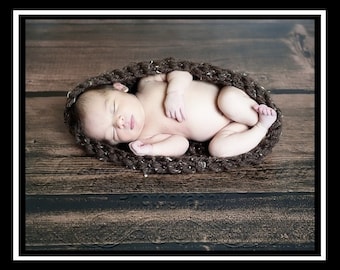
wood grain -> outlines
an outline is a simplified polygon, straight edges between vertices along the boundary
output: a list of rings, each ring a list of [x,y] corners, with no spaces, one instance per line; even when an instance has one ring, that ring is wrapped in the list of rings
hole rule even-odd
[[[43,23],[27,20],[26,25],[26,91],[66,91],[72,89],[79,82],[103,72],[117,68],[121,68],[133,62],[172,57],[199,62],[204,62],[238,71],[243,71],[248,73],[268,89],[303,89],[314,90],[314,78],[313,47],[308,47],[314,43],[314,20],[308,20],[209,20],[147,20],[137,19],[135,20],[47,20]]]

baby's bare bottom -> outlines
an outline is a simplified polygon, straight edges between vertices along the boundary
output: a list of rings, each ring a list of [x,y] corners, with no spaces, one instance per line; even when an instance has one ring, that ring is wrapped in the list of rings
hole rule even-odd
[[[251,98],[242,90],[232,86],[227,86],[222,88],[218,98],[218,107],[225,116],[233,122],[227,125],[216,134],[209,144],[209,150],[211,155],[219,157],[229,157],[239,155],[247,152],[256,147],[266,134],[271,125],[274,123],[277,117],[276,111],[264,104],[259,104]]]

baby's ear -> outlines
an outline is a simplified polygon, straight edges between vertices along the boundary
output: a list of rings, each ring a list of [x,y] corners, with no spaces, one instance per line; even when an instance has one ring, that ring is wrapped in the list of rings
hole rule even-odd
[[[113,88],[120,91],[125,92],[125,93],[129,91],[128,87],[118,82],[117,82],[113,84]]]

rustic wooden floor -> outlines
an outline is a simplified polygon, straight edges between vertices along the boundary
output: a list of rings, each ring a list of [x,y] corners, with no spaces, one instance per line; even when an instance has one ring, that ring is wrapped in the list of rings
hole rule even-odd
[[[206,18],[202,19],[112,18],[81,19],[63,18],[33,18],[24,19],[25,47],[25,94],[24,98],[25,150],[24,197],[25,201],[22,251],[31,254],[42,254],[47,251],[58,253],[106,252],[111,254],[152,252],[158,254],[177,252],[192,253],[201,252],[227,254],[235,252],[242,252],[247,254],[273,252],[277,254],[313,254],[319,250],[318,195],[316,188],[320,180],[316,171],[316,99],[314,47],[315,33],[315,21],[311,19],[248,19]],[[199,62],[205,62],[239,71],[244,71],[270,90],[274,101],[283,113],[283,132],[279,142],[261,164],[255,167],[247,167],[222,173],[201,173],[186,175],[150,175],[146,178],[140,171],[133,171],[86,156],[82,149],[78,147],[63,122],[63,113],[67,92],[87,78],[115,68],[120,68],[133,62],[171,57]]]

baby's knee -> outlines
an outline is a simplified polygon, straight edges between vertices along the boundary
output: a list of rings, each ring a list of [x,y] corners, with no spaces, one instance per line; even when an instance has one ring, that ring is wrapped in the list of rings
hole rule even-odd
[[[222,108],[231,108],[235,106],[240,100],[240,98],[244,98],[246,94],[245,94],[243,90],[240,89],[233,86],[224,86],[220,91],[217,101],[219,107]]]
[[[245,94],[243,90],[234,86],[226,86],[222,87],[220,92],[222,93],[229,94],[237,93],[238,94]]]

